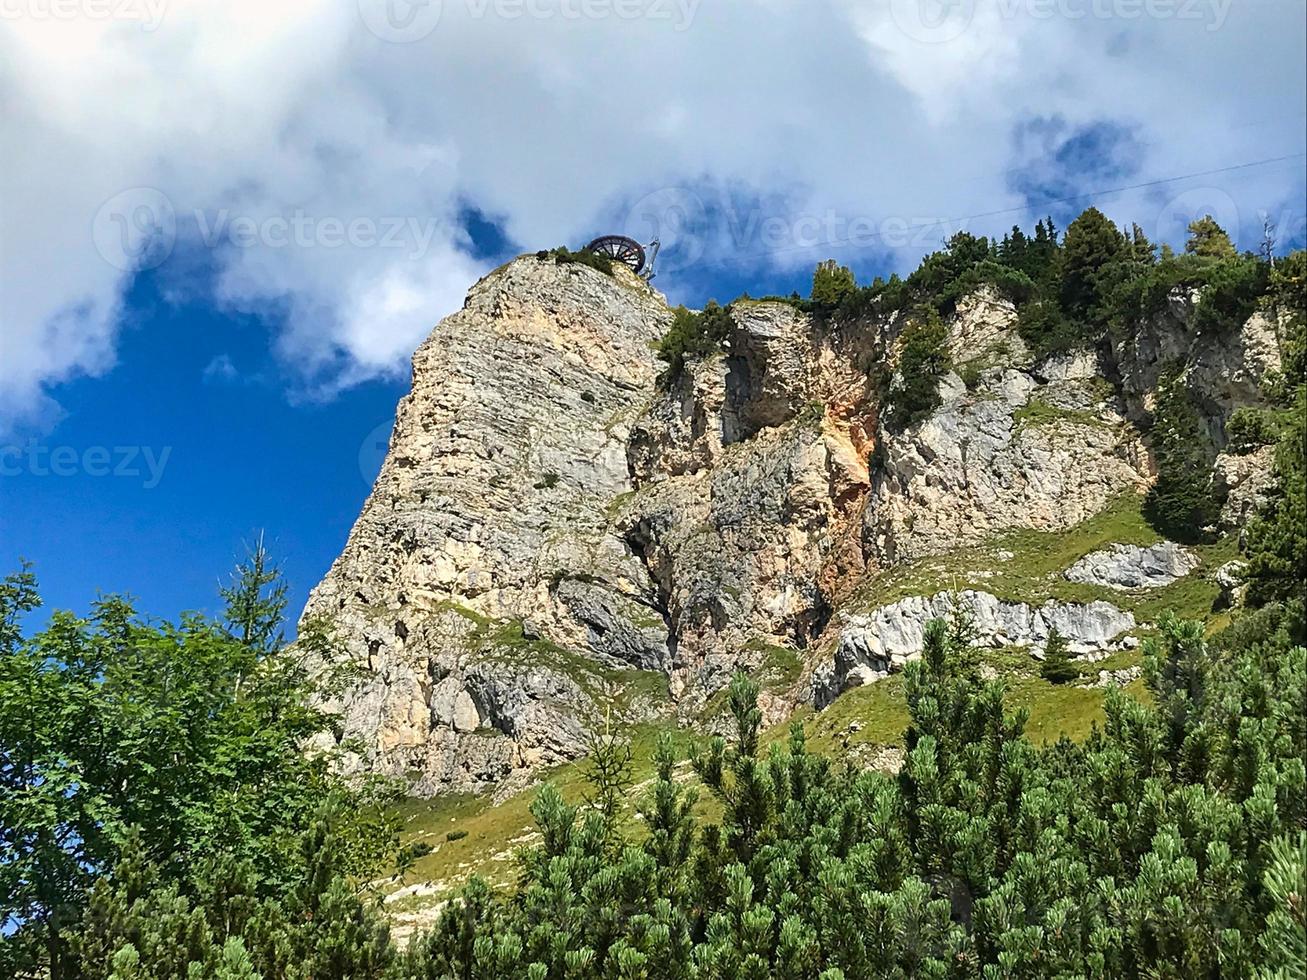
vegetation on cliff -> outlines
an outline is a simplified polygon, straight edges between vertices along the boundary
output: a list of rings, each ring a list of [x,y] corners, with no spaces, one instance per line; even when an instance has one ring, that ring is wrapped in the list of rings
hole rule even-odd
[[[931,624],[924,657],[902,675],[908,720],[903,770],[894,778],[810,750],[802,722],[785,739],[764,743],[755,682],[737,676],[726,698],[733,735],[703,740],[689,756],[692,780],[672,739],[658,739],[651,783],[636,791],[627,748],[607,734],[582,805],[547,785],[532,804],[539,838],[516,858],[517,884],[498,890],[475,878],[444,908],[434,929],[399,949],[389,936],[373,885],[421,855],[396,846],[395,818],[378,787],[350,787],[329,774],[324,756],[295,751],[331,720],[305,703],[322,692],[277,642],[280,597],[263,558],[247,565],[228,594],[229,620],[158,627],[139,620],[121,600],[104,600],[89,621],[57,613],[48,629],[24,639],[18,622],[38,602],[30,572],[11,575],[0,592],[4,624],[0,724],[5,752],[1,867],[6,885],[6,932],[0,950],[7,976],[130,978],[759,977],[823,978],[1028,976],[1290,977],[1303,960],[1307,861],[1307,659],[1302,599],[1260,604],[1213,638],[1199,624],[1167,619],[1145,649],[1145,701],[1108,689],[1104,724],[1081,742],[1044,743],[1026,734],[1027,710],[1013,707],[1003,681],[982,676],[964,622]],[[1288,511],[1275,502],[1261,516],[1269,534],[1284,534]],[[1251,595],[1274,593],[1275,565],[1251,574]],[[327,634],[310,632],[301,642],[329,643]]]
[[[731,736],[699,739],[690,752],[648,730],[630,747],[608,731],[590,746],[597,759],[542,790],[530,809],[538,829],[494,885],[475,877],[447,902],[433,929],[400,949],[389,933],[379,893],[429,854],[401,844],[394,786],[342,780],[331,767],[340,737],[327,705],[342,677],[315,666],[340,662],[327,624],[306,622],[293,649],[280,637],[284,593],[260,548],[224,591],[225,615],[157,624],[117,597],[100,600],[86,619],[56,612],[45,629],[27,634],[22,619],[40,604],[33,575],[23,569],[0,586],[0,975],[125,980],[300,978],[677,977],[1295,977],[1307,955],[1307,658],[1301,585],[1307,574],[1303,252],[1270,265],[1237,253],[1214,222],[1196,222],[1186,254],[1158,256],[1137,229],[1127,236],[1088,212],[1060,239],[1050,222],[999,243],[959,237],[907,279],[860,289],[846,269],[826,263],[816,275],[810,309],[836,318],[886,303],[907,311],[888,390],[907,424],[930,413],[948,363],[943,317],[965,292],[987,282],[1017,302],[1025,340],[1043,353],[1110,341],[1121,317],[1147,315],[1174,285],[1193,285],[1213,329],[1233,329],[1259,305],[1283,328],[1284,372],[1266,383],[1268,406],[1237,415],[1227,434],[1238,452],[1276,445],[1275,484],[1247,532],[1247,604],[1221,633],[1165,616],[1146,647],[1136,693],[1075,687],[1079,668],[1051,637],[1043,677],[1004,675],[971,647],[965,622],[930,624],[924,658],[885,682],[846,694],[821,716],[801,711],[787,739],[763,731],[757,681],[741,674],[721,696]],[[1178,378],[1160,386],[1153,440],[1162,472],[1149,506],[1155,525],[1175,534],[1212,514],[1205,487],[1212,449]],[[1086,589],[1055,574],[1089,546],[1082,538],[1154,540],[1134,509],[1103,511],[1058,555],[1058,536],[1020,532],[985,547],[1028,538],[1043,557],[1017,556],[994,590],[1040,596]],[[672,370],[719,349],[732,328],[730,307],[678,312],[660,351]],[[857,699],[901,734],[898,776],[859,770],[847,750]],[[1215,584],[1194,580],[1129,604],[1179,603],[1187,615],[1208,609]],[[758,677],[798,679],[804,665],[783,649],[767,650]],[[868,587],[922,592],[926,570],[899,568]],[[456,862],[477,842],[464,827],[442,822],[438,837]],[[485,621],[535,658],[565,653]],[[1206,557],[1233,555],[1234,539],[1196,549]],[[1073,697],[1091,706],[1065,725]],[[1048,700],[1028,713],[1032,690]]]

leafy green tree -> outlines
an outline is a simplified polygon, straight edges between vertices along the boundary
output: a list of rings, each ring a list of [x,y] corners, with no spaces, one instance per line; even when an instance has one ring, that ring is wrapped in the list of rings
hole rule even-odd
[[[340,842],[331,829],[340,817],[323,810],[300,838],[295,872],[276,893],[263,893],[254,866],[222,856],[201,861],[180,878],[145,858],[139,834],[130,833],[113,872],[92,887],[84,920],[72,942],[79,978],[105,980],[130,968],[135,976],[173,980],[199,975],[247,980],[265,977],[346,980],[381,980],[396,957],[376,899],[362,896],[344,872]]]
[[[13,971],[42,969],[54,980],[73,976],[67,938],[81,919],[91,887],[113,869],[131,833],[145,858],[170,883],[216,853],[250,865],[263,895],[277,892],[299,873],[298,834],[324,806],[338,811],[344,861],[361,877],[393,858],[397,831],[390,786],[374,781],[351,786],[332,774],[329,757],[303,751],[313,736],[330,732],[332,719],[317,707],[319,690],[303,651],[279,647],[280,625],[269,614],[285,603],[266,558],[257,555],[240,569],[227,595],[232,600],[220,624],[192,614],[176,624],[147,622],[121,597],[102,598],[86,619],[56,611],[46,629],[23,636],[20,618],[40,603],[30,569],[8,577],[0,591],[0,866],[5,937],[0,955]]]

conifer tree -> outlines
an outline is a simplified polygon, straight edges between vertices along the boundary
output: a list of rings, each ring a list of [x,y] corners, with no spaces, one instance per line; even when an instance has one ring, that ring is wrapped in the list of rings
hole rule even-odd
[[[812,302],[824,310],[833,310],[838,308],[857,290],[856,282],[853,274],[849,268],[840,265],[832,258],[819,264],[814,273],[811,295]]]
[[[1192,222],[1188,227],[1188,237],[1185,247],[1186,254],[1215,259],[1232,259],[1237,256],[1237,252],[1227,232],[1208,214]]]
[[[229,635],[243,646],[264,656],[282,647],[284,639],[281,629],[287,603],[287,588],[280,570],[271,559],[261,535],[249,550],[246,560],[237,566],[228,585],[219,589],[225,604],[224,622]]]
[[[1054,625],[1050,630],[1044,645],[1044,659],[1040,667],[1040,675],[1052,684],[1064,684],[1079,679],[1079,672],[1072,660],[1066,639]]]

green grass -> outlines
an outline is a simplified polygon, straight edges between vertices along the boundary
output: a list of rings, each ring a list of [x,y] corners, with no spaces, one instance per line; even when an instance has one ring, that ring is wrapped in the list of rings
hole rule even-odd
[[[1069,409],[1051,405],[1037,397],[1033,397],[1024,405],[1014,411],[1013,415],[1014,425],[1018,429],[1028,426],[1048,426],[1064,423],[1111,428],[1110,424],[1104,421],[1094,411]]]
[[[810,751],[837,757],[846,745],[902,745],[908,719],[902,675],[893,675],[877,683],[853,689],[844,693],[825,709],[816,713],[810,706],[799,709],[791,719],[803,722]],[[786,722],[767,733],[766,742],[784,737],[790,725]],[[849,726],[856,722],[861,728],[855,733],[848,733]]]
[[[980,662],[996,670],[1005,682],[1007,709],[1027,708],[1030,713],[1025,735],[1038,744],[1055,742],[1062,734],[1079,741],[1089,734],[1095,722],[1102,723],[1105,693],[1102,689],[1050,684],[1037,675],[1037,664],[1024,649],[978,651]],[[836,757],[848,746],[902,746],[909,720],[902,675],[896,674],[876,683],[847,691],[821,712],[802,707],[792,718],[804,722],[811,750]],[[1085,680],[1094,679],[1100,669],[1120,669],[1140,663],[1139,651],[1120,651],[1102,662],[1081,665]],[[788,721],[767,733],[766,741],[782,738],[790,725]],[[1124,689],[1139,697],[1143,690],[1142,681],[1134,681]],[[848,731],[851,724],[859,726],[856,732]]]
[[[764,690],[773,691],[784,690],[798,681],[803,669],[803,662],[800,653],[793,649],[768,643],[764,641],[755,639],[745,643],[746,649],[762,653],[761,665],[753,672],[754,678],[759,681]]]
[[[1192,548],[1202,562],[1196,571],[1164,588],[1129,592],[1071,582],[1062,577],[1066,569],[1082,556],[1115,543],[1149,546],[1163,539],[1141,516],[1142,497],[1130,492],[1117,498],[1103,511],[1074,528],[1059,532],[1021,530],[999,535],[983,544],[889,569],[860,584],[849,606],[856,608],[874,608],[913,595],[933,595],[947,590],[972,588],[989,592],[1003,599],[1039,605],[1050,599],[1071,602],[1104,600],[1133,613],[1143,622],[1153,621],[1168,609],[1185,618],[1207,618],[1220,590],[1206,575],[1237,554],[1237,543],[1232,537]],[[993,570],[991,577],[976,576],[976,570]],[[1013,557],[1003,560],[1001,552],[1011,552]]]
[[[613,704],[624,712],[641,698],[667,699],[667,678],[664,672],[612,667],[595,661],[544,639],[534,639],[526,637],[521,620],[491,620],[459,607],[455,610],[476,625],[467,643],[479,651],[479,660],[491,663],[501,663],[510,668],[544,664],[575,681],[587,695],[597,702]]]
[[[410,800],[400,806],[404,826],[402,834],[406,843],[425,843],[433,848],[432,853],[420,859],[403,881],[390,884],[389,892],[417,882],[432,883],[453,892],[473,874],[478,874],[497,884],[508,885],[512,878],[512,853],[529,842],[536,829],[529,807],[544,782],[553,783],[573,805],[583,800],[588,760],[579,760],[540,773],[536,784],[496,805],[488,795],[458,794],[427,800]],[[632,729],[632,776],[638,786],[653,776],[652,754],[657,735],[667,727],[643,724]],[[439,893],[391,904],[395,910],[411,910],[414,904],[433,904],[441,900]],[[448,835],[466,831],[466,836],[450,841]]]

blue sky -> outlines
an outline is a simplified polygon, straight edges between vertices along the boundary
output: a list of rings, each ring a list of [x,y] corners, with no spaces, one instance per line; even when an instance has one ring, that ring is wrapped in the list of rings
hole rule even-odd
[[[377,470],[411,351],[482,273],[512,254],[616,231],[666,242],[658,285],[677,303],[806,290],[814,262],[833,254],[863,279],[910,268],[953,230],[997,234],[1050,212],[1062,227],[1088,203],[1174,243],[1189,220],[1210,211],[1251,248],[1268,212],[1285,247],[1303,241],[1307,96],[1304,3],[1290,0],[1145,5],[1097,1],[942,0],[715,0],[639,6],[634,16],[565,17],[567,0],[540,0],[522,17],[490,1],[442,0],[411,21],[389,16],[398,0],[289,0],[274,12],[253,0],[128,0],[120,21],[23,15],[0,20],[0,91],[7,92],[0,179],[0,435],[0,563],[34,560],[49,604],[83,610],[98,591],[131,592],[152,615],[212,608],[219,578],[260,530],[287,567],[294,613],[340,549]]]

